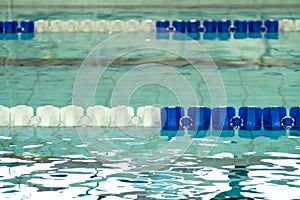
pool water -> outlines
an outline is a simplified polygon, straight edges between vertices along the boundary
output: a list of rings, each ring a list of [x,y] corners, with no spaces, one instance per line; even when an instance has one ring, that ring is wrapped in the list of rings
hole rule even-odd
[[[168,163],[163,167],[156,168],[155,162],[150,165],[137,159],[123,160],[128,152],[128,158],[132,158],[131,152],[138,152],[142,160],[143,153],[152,151],[151,147],[135,137],[125,136],[115,130],[110,130],[106,132],[114,144],[121,148],[124,152],[117,152],[113,157],[115,161],[120,157],[120,161],[113,163],[102,163],[89,153],[74,129],[63,129],[51,130],[30,128],[14,129],[1,129],[1,198],[26,199],[38,199],[45,195],[52,198],[101,199],[198,199],[221,199],[228,197],[242,199],[256,199],[260,198],[275,199],[284,192],[286,199],[299,199],[299,136],[283,136],[276,138],[261,136],[253,139],[249,138],[244,138],[239,135],[232,137],[221,137],[208,154],[204,156],[198,151],[216,136],[209,136],[194,140],[185,153],[178,155],[176,162]],[[154,141],[148,143],[159,143],[163,145],[169,141],[164,137],[156,135]],[[147,165],[147,170],[136,170],[136,166]],[[162,164],[158,159],[157,163]]]
[[[149,130],[137,129],[134,135],[115,127],[102,129],[99,137],[99,130],[87,127],[75,128],[0,127],[0,199],[40,199],[46,197],[57,199],[229,199],[300,199],[300,133],[296,131],[234,131],[215,134],[212,130],[198,138],[192,138],[186,131],[183,136],[169,137],[160,135],[160,131],[154,130],[149,137]],[[99,44],[117,34],[105,33],[36,33],[33,40],[0,40],[0,83],[0,104],[9,107],[25,104],[34,108],[48,104],[60,107],[72,104],[74,83],[83,60]],[[201,40],[199,42],[216,64],[224,85],[227,105],[237,108],[247,105],[262,107],[277,105],[288,108],[299,105],[300,89],[299,79],[300,61],[299,32],[280,32],[279,39],[232,39],[227,41]],[[39,12],[18,2],[13,6],[3,8],[2,21],[14,15],[14,19],[103,19],[162,19],[219,18],[236,19],[265,19],[269,18],[284,19],[300,19],[299,8],[291,6],[285,9],[270,7],[245,9],[248,6],[232,9],[226,7],[219,2],[218,9],[180,8],[180,4],[173,3],[171,7],[134,8],[110,7],[109,0],[104,8],[87,8],[83,9],[69,7],[66,11],[62,9],[55,12],[49,5],[36,4],[43,9]],[[127,73],[137,70],[137,66],[150,63],[156,63],[170,66],[189,81],[200,105],[212,107],[211,97],[204,78],[198,75],[192,65],[182,58],[169,52],[155,49],[155,50],[131,52],[114,61],[107,69],[99,81],[95,93],[95,105],[111,106],[112,95],[118,81]],[[178,95],[161,85],[150,84],[139,87],[128,100],[129,105],[135,108],[146,105],[155,105],[162,106],[179,105]],[[190,47],[187,41],[159,40],[188,52]],[[181,91],[180,96],[187,99],[190,95],[183,86],[166,74],[162,74]],[[151,73],[131,79],[127,84],[131,84],[147,77],[153,77],[165,71],[151,71]],[[118,44],[113,44],[103,57],[111,58],[118,49]],[[189,59],[198,59],[198,52],[190,54]],[[117,96],[121,99],[127,95],[125,91]],[[173,147],[172,143],[184,146]],[[157,40],[153,32],[153,41]]]

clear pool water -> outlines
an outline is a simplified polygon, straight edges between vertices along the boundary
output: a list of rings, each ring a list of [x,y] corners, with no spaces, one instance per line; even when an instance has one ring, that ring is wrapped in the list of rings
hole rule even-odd
[[[143,137],[147,131],[143,130],[138,131],[139,137],[127,134],[116,128],[104,129],[105,138],[120,151],[107,152],[106,156],[114,159],[114,163],[104,163],[95,157],[86,146],[95,142],[99,145],[97,134],[87,134],[85,142],[79,136],[76,128],[67,128],[1,127],[0,132],[0,199],[39,199],[47,197],[55,199],[227,199],[300,199],[300,137],[298,132],[236,132],[234,136],[226,137],[218,137],[210,133],[204,137],[191,140],[187,134],[170,139],[157,133],[150,138]],[[0,72],[0,104],[9,107],[24,104],[34,107],[50,104],[60,107],[72,104],[73,84],[82,61],[94,47],[112,35],[107,33],[45,33],[36,35],[32,41],[1,41],[0,56],[1,61]],[[252,39],[221,41],[200,40],[199,42],[216,63],[223,80],[225,88],[227,105],[238,107],[245,105],[265,106],[276,105],[288,107],[299,105],[300,89],[299,79],[300,61],[299,32],[280,33],[279,40]],[[13,16],[18,19],[103,19],[147,19],[203,18],[254,19],[278,18],[299,19],[300,15],[297,7],[282,8],[244,9],[248,6],[232,9],[219,5],[219,9],[209,9],[178,8],[181,4],[173,4],[173,8],[130,9],[106,7],[98,10],[93,8],[79,9],[70,8],[55,11],[45,6],[40,11],[23,6],[1,7],[3,20]],[[120,77],[138,65],[150,62],[162,63],[171,66],[190,81],[200,103],[205,106],[211,107],[210,96],[203,78],[195,75],[193,67],[176,56],[163,52],[150,52],[125,55],[110,66],[102,78],[96,91],[96,104],[109,106],[113,90]],[[156,105],[165,106],[178,104],[178,98],[167,89],[157,85],[145,85],[137,90],[132,96],[129,102],[131,106]],[[174,140],[181,142],[190,141],[184,153],[171,148],[169,153],[174,155],[178,160],[172,162],[157,160],[148,160],[146,155],[167,145]],[[183,50],[189,48],[183,41],[169,41],[173,45],[180,45]],[[116,46],[112,46],[107,52],[107,57],[111,56]],[[208,152],[202,153],[210,143],[214,145]],[[190,59],[196,59],[198,54],[192,54]],[[188,97],[190,94],[183,91],[181,95]],[[144,170],[136,169],[142,166],[148,166]],[[154,72],[146,76],[157,76]],[[136,153],[139,157],[132,157],[132,153]]]

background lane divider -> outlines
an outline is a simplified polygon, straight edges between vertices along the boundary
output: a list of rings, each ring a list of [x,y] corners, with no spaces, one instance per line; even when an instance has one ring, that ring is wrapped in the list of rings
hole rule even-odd
[[[272,19],[262,20],[244,20],[240,19],[234,20],[229,20],[225,19],[219,20],[213,20],[209,19],[200,21],[196,19],[191,19],[186,21],[182,20],[175,20],[171,21],[167,20],[161,20],[155,21],[150,19],[141,21],[133,19],[129,20],[114,20],[110,21],[106,20],[82,20],[80,21],[71,19],[66,21],[60,20],[36,20],[38,21],[22,20],[19,22],[15,20],[0,21],[0,39],[9,40],[15,40],[19,39],[18,35],[22,35],[20,39],[26,40],[34,38],[34,33],[39,33],[48,32],[59,33],[63,32],[67,33],[84,32],[102,32],[110,33],[127,31],[140,30],[157,32],[157,39],[166,39],[183,40],[188,38],[181,37],[175,34],[178,33],[186,34],[190,38],[195,40],[204,39],[213,40],[217,38],[220,40],[230,40],[232,34],[234,39],[256,38],[277,39],[279,32],[292,31],[300,31],[300,20],[292,20],[288,19],[276,20]],[[173,37],[159,34],[170,34],[173,33]]]
[[[71,19],[66,21],[60,20],[36,20],[38,21],[22,20],[19,22],[15,20],[4,21],[0,21],[0,33],[15,33],[19,31],[23,33],[44,32],[116,32],[132,30],[139,28],[166,29],[183,33],[188,32],[188,33],[203,32],[218,32],[222,33],[227,32],[267,32],[290,31],[300,31],[300,20],[292,20],[288,19],[276,20],[272,19],[262,20],[250,20],[248,21],[240,19],[234,20],[204,20],[202,21],[195,19],[185,21],[181,20],[174,20],[170,22],[169,20],[160,20],[156,21],[150,20],[143,20],[141,21],[133,19],[125,21],[123,20],[114,20],[110,21],[106,20],[84,20],[80,21]]]

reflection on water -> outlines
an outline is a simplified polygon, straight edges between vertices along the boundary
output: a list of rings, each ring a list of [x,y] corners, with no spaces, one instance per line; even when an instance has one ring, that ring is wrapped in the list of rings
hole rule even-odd
[[[8,128],[1,130],[0,143],[0,192],[1,199],[7,198],[20,199],[39,199],[46,196],[55,199],[68,199],[72,198],[79,199],[222,199],[226,198],[237,199],[255,199],[262,198],[273,199],[278,197],[283,191],[286,199],[300,199],[300,164],[299,160],[300,138],[294,134],[277,137],[266,137],[264,132],[261,136],[253,137],[241,137],[236,133],[231,137],[219,137],[210,152],[206,154],[201,154],[202,146],[209,144],[215,136],[209,135],[204,137],[191,139],[191,143],[184,153],[177,155],[177,160],[171,163],[166,163],[165,167],[142,170],[137,170],[137,166],[147,165],[148,160],[143,160],[143,155],[155,147],[150,147],[152,142],[168,143],[175,139],[184,138],[186,136],[177,136],[169,140],[167,136],[154,135],[148,147],[142,143],[140,138],[121,134],[114,130],[105,130],[111,134],[115,133],[113,143],[120,148],[120,152],[114,152],[114,156],[120,159],[110,163],[102,163],[93,156],[82,142],[74,129],[56,129]],[[133,150],[141,155],[140,159],[130,158],[130,154]],[[153,166],[163,163],[158,158]]]
[[[241,185],[242,182],[247,180],[249,179],[248,175],[248,171],[245,166],[234,166],[234,169],[230,170],[229,169],[229,173],[228,178],[230,179],[229,182],[229,186],[232,188],[229,190],[220,192],[220,193],[216,195],[213,199],[224,199],[228,198],[235,199],[252,199],[254,198],[246,197],[241,194],[243,190],[243,185]]]

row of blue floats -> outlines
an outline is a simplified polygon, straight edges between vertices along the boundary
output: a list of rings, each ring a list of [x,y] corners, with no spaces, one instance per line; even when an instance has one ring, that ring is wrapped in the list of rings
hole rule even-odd
[[[279,20],[269,19],[264,21],[260,20],[252,20],[248,21],[244,20],[233,20],[235,21],[227,20],[204,20],[202,21],[193,19],[188,21],[180,20],[175,20],[171,23],[167,20],[156,21],[157,39],[169,39],[169,33],[182,33],[174,36],[173,35],[173,39],[181,40],[188,37],[192,39],[199,40],[200,38],[200,33],[203,33],[203,39],[210,40],[218,39],[223,40],[229,40],[232,32],[234,39],[254,38],[259,38],[263,37],[267,39],[278,39],[279,25]],[[182,36],[183,33],[189,37]]]
[[[11,20],[7,21],[3,21],[5,22],[0,21],[0,33],[6,33],[10,34],[17,33],[34,33],[34,21],[28,20],[24,20],[19,22],[15,20]]]
[[[8,21],[3,21],[5,22],[0,21],[0,39],[9,40],[15,40],[19,39],[26,40],[34,38],[34,21],[28,20],[23,20],[19,22],[15,20],[10,20]]]
[[[161,110],[161,116],[162,128],[161,135],[174,136],[180,134],[182,130],[187,130],[195,136],[207,133],[209,129],[221,132],[221,137],[223,131],[223,136],[234,136],[234,130],[238,130],[243,134],[247,135],[250,137],[258,136],[264,132],[273,132],[271,133],[274,137],[277,135],[285,134],[287,129],[296,131],[295,134],[299,134],[300,126],[300,107],[291,107],[288,115],[285,107],[280,107],[278,106],[261,108],[250,106],[240,107],[237,114],[234,107],[217,107],[213,108],[203,107],[192,107],[188,108],[186,117],[184,114],[184,108],[179,106],[172,107],[163,107]]]
[[[248,21],[244,20],[234,20],[233,22],[230,20],[204,20],[201,24],[200,20],[188,20],[190,21],[178,20],[172,21],[172,26],[168,20],[164,20],[156,21],[156,25],[157,31],[174,31],[182,33],[191,33],[204,32],[213,33],[217,32],[222,33],[230,32],[245,33],[247,32],[252,33],[266,32],[271,33],[278,32],[279,28],[279,24],[278,20],[270,19],[264,21],[260,20],[252,20]]]

